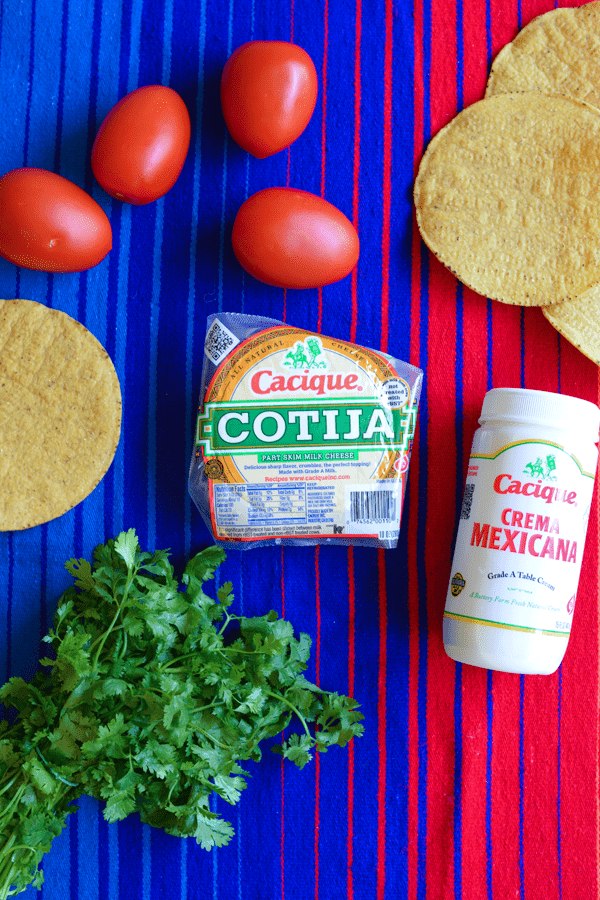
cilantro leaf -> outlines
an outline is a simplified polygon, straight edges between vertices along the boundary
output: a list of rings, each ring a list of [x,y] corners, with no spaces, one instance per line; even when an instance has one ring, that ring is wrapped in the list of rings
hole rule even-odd
[[[211,808],[211,797],[237,804],[248,781],[242,762],[262,759],[262,742],[281,734],[294,719],[300,729],[271,748],[302,769],[313,756],[363,733],[362,716],[354,699],[322,690],[304,678],[312,643],[308,634],[295,635],[293,625],[271,610],[259,617],[235,616],[231,582],[222,583],[212,595],[206,589],[226,555],[220,546],[209,547],[190,559],[180,580],[176,578],[167,551],[142,552],[133,528],[96,548],[92,560],[70,560],[65,564],[74,581],[59,600],[53,626],[44,640],[53,649],[30,682],[14,677],[0,689],[0,702],[18,712],[14,724],[0,723],[0,790],[4,790],[4,809],[0,808],[0,900],[42,880],[39,863],[74,808],[72,803],[84,792],[103,802],[106,821],[116,822],[137,811],[143,821],[174,835],[194,837],[203,849],[225,845],[233,836],[233,826]]]

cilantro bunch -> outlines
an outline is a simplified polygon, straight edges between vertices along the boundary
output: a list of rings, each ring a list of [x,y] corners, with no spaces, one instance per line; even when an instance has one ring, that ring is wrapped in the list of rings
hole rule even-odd
[[[30,682],[14,677],[0,690],[0,702],[18,711],[14,723],[0,722],[0,900],[43,881],[38,865],[75,807],[72,802],[85,793],[105,802],[104,817],[111,823],[137,811],[143,821],[178,836],[193,836],[204,849],[227,844],[233,833],[232,826],[209,806],[213,794],[234,805],[246,785],[244,760],[261,760],[261,742],[280,734],[294,718],[300,729],[271,748],[302,768],[315,750],[324,751],[334,744],[342,746],[364,730],[355,700],[320,689],[303,677],[310,651],[310,638],[302,633],[296,639],[292,625],[272,611],[262,617],[238,617],[231,612],[231,584],[223,584],[212,598],[203,590],[226,555],[214,545],[189,560],[179,585],[166,551],[141,552],[134,529],[97,548],[92,562],[72,559],[65,565],[75,580],[59,600],[53,628],[44,639],[54,650]]]

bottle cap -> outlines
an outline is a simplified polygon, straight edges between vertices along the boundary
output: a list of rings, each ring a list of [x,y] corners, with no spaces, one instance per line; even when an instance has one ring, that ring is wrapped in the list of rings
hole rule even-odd
[[[551,392],[514,388],[496,388],[487,392],[484,398],[479,424],[492,420],[497,421],[517,420],[526,424],[545,426],[577,432],[579,436],[594,443],[598,442],[600,425],[600,410],[596,404],[579,398]]]

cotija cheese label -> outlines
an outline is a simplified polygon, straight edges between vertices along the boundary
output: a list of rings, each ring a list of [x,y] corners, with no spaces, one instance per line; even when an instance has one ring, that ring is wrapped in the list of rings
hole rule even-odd
[[[243,542],[272,541],[369,543],[391,547],[397,542],[411,443],[414,434],[422,372],[381,352],[279,323],[259,330],[240,340],[240,328],[233,314],[222,314],[210,322],[207,340],[205,379],[195,435],[195,452],[190,474],[192,497],[200,493],[200,505],[217,540]],[[240,316],[248,329],[249,316]]]

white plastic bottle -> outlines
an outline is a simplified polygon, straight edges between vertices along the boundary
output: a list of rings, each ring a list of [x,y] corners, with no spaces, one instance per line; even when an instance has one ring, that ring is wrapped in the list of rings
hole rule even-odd
[[[474,435],[458,529],[443,622],[443,636],[446,653],[456,661],[507,672],[549,674],[555,671],[563,659],[570,633],[597,463],[600,411],[596,405],[575,397],[541,391],[501,388],[486,393],[478,428]]]

